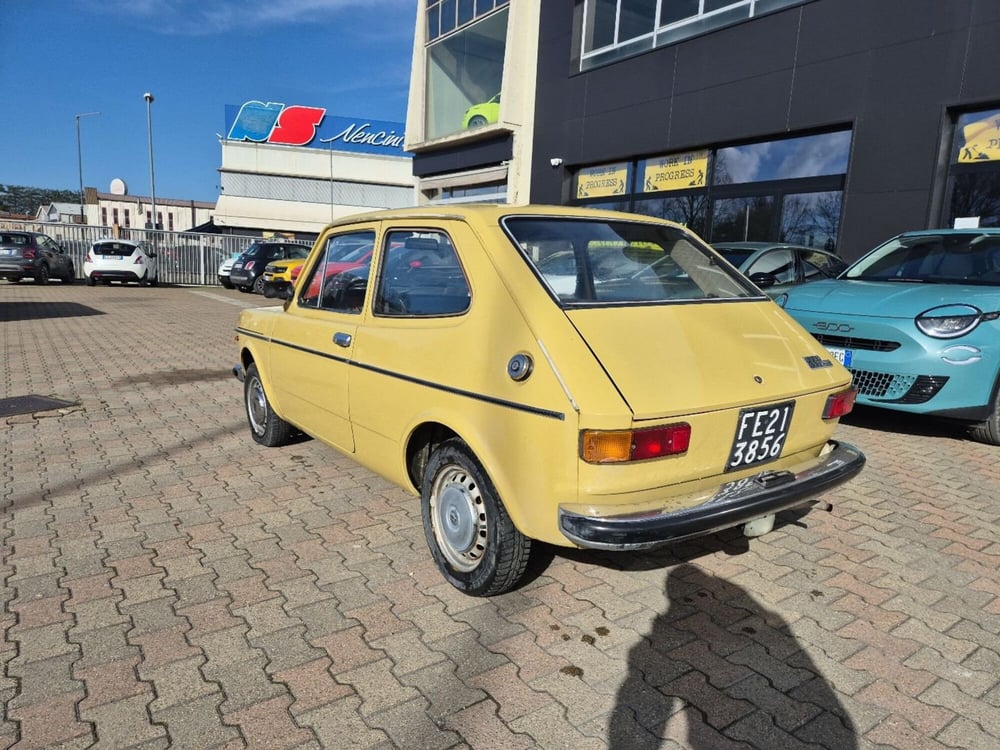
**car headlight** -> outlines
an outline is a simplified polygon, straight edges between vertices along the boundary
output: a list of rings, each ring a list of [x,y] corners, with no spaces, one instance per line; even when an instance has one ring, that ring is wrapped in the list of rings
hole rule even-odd
[[[950,339],[966,335],[976,328],[981,321],[995,319],[998,314],[994,313],[985,314],[975,306],[961,304],[941,306],[924,311],[915,318],[915,323],[918,329],[925,334],[934,338]]]

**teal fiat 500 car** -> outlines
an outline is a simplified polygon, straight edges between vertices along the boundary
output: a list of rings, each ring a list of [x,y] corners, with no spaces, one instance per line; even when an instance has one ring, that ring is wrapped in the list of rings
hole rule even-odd
[[[911,231],[888,240],[852,264],[837,279],[817,281],[787,290],[777,302],[852,372],[858,404],[957,420],[968,424],[973,439],[1000,446],[1000,229],[996,228]]]

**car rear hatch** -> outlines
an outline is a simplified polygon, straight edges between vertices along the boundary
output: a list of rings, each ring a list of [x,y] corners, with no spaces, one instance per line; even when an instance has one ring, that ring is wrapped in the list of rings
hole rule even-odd
[[[775,304],[768,301],[710,301],[684,304],[567,310],[567,315],[595,355],[632,412],[635,428],[683,421],[691,425],[691,444],[685,455],[671,458],[670,482],[694,480],[732,471],[767,469],[782,464],[780,459],[807,451],[816,452],[828,439],[834,425],[821,419],[827,396],[850,385],[850,374]],[[652,460],[630,470],[631,478],[619,477],[604,488],[609,492],[629,491],[627,485],[651,487],[650,482],[664,481],[661,462]],[[753,461],[733,463],[740,441],[748,449],[756,438],[759,454]],[[753,431],[767,422],[781,429],[756,436]],[[604,478],[597,473],[588,477],[599,495]],[[776,444],[780,444],[765,460],[762,453]]]
[[[120,271],[141,274],[141,270],[138,266],[139,260],[139,251],[136,246],[128,243],[110,241],[94,243],[91,252],[92,259],[100,271]]]

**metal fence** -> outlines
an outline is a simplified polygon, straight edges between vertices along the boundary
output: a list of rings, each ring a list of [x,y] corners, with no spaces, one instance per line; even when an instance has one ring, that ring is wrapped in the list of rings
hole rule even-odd
[[[144,241],[156,248],[159,282],[167,284],[218,285],[217,270],[222,261],[245,248],[260,237],[251,236],[159,231],[134,229],[119,229],[118,238]],[[77,278],[82,280],[85,255],[95,240],[114,236],[111,227],[40,222],[25,222],[0,219],[0,229],[41,232],[62,245],[73,260]]]

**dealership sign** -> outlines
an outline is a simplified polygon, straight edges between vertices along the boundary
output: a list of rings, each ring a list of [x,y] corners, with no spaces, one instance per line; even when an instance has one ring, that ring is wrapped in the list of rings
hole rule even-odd
[[[226,118],[227,140],[294,146],[395,156],[411,156],[403,150],[406,126],[402,123],[335,116],[328,116],[325,108],[258,101],[246,101],[242,106],[226,105]]]

